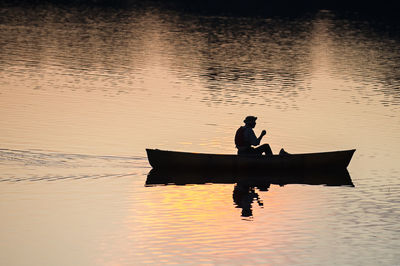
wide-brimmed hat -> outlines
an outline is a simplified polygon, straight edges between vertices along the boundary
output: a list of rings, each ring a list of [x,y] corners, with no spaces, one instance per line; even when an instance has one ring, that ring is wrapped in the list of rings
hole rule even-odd
[[[257,119],[257,117],[253,116],[247,116],[243,122],[247,124],[248,123],[255,122]]]

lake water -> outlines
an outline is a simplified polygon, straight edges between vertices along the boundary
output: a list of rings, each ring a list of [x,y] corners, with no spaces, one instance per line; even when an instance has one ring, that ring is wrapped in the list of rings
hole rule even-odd
[[[291,18],[202,15],[148,6],[128,9],[114,9],[86,7],[1,7],[0,13],[0,265],[7,265],[369,265],[398,265],[400,261],[400,151],[400,31],[397,25],[387,25],[379,21],[353,20],[328,11]],[[282,147],[292,153],[314,152],[357,148],[348,169],[354,186],[328,186],[293,184],[283,186],[273,185],[266,191],[255,189],[259,202],[252,198],[251,214],[246,216],[233,199],[234,184],[145,186],[150,167],[144,148],[217,153],[236,153],[232,137],[247,115],[258,115],[256,133],[267,130],[265,139],[276,153]]]

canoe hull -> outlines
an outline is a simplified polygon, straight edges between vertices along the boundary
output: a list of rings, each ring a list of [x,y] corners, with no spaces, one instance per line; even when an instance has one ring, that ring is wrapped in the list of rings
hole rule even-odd
[[[247,156],[216,154],[194,153],[169,151],[154,149],[146,149],[149,162],[153,169],[168,170],[181,170],[185,171],[192,170],[210,170],[214,171],[218,170],[235,172],[240,171],[276,171],[293,170],[297,171],[301,170],[320,169],[346,169],[352,157],[355,150],[350,150],[316,153],[266,156]]]

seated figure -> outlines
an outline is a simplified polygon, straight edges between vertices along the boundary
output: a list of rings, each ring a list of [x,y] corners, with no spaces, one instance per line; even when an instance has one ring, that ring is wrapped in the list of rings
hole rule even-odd
[[[260,155],[264,154],[268,156],[269,155],[273,155],[272,151],[269,144],[265,144],[259,145],[262,139],[266,134],[266,130],[262,130],[262,131],[259,137],[256,136],[253,130],[256,124],[257,117],[253,116],[247,116],[244,121],[245,125],[240,127],[236,132],[235,139],[235,144],[238,151],[238,155]],[[282,149],[279,154],[282,155],[289,154]],[[256,145],[258,147],[252,147]]]

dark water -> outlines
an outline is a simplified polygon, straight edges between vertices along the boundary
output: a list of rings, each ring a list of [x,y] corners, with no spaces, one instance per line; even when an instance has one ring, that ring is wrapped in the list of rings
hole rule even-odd
[[[303,13],[297,16],[261,15],[256,16],[185,11],[180,8],[161,8],[157,5],[140,5],[127,8],[47,5],[20,7],[3,5],[0,10],[0,159],[1,265],[144,265],[148,264],[221,265],[333,265],[395,265],[400,262],[399,219],[400,101],[400,70],[399,29],[396,23],[324,10]],[[265,128],[268,134],[264,139],[276,153],[282,147],[293,153],[313,152],[357,148],[348,169],[353,187],[346,183],[341,186],[314,185],[306,182],[260,186],[244,193],[240,184],[219,182],[185,185],[145,186],[150,167],[147,161],[145,148],[217,153],[235,153],[232,135],[248,114],[259,116],[256,134]]]

